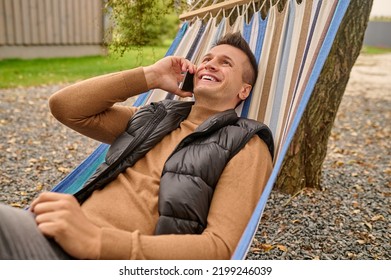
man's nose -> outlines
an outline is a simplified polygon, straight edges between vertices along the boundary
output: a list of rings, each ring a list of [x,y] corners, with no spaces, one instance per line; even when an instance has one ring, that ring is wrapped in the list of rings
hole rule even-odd
[[[217,69],[216,60],[214,59],[210,59],[212,60],[207,61],[205,65],[205,68],[208,70],[215,70]]]

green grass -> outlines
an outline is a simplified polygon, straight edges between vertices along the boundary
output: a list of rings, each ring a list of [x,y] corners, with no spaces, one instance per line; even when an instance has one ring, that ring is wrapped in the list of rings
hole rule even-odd
[[[370,17],[370,21],[375,21],[380,22],[378,21],[385,22],[391,22],[391,17],[387,16],[377,16],[373,17]]]
[[[0,60],[0,88],[27,87],[54,84],[70,83],[91,77],[107,73],[129,69],[142,65],[148,65],[163,57],[170,46],[166,43],[165,45],[154,47],[146,47],[130,50],[121,57],[115,56],[96,56],[73,58],[29,59],[31,60],[15,59],[8,59]],[[362,50],[363,54],[376,54],[391,53],[391,48],[383,48],[364,46]]]
[[[391,52],[391,48],[384,48],[368,46],[364,46],[362,49],[362,53],[367,54],[382,54],[389,53]]]
[[[117,56],[95,56],[72,58],[28,59],[30,60],[16,59],[8,59],[0,60],[0,88],[26,87],[53,84],[69,83],[99,75],[112,72],[129,69],[139,66],[148,65],[163,57],[169,46],[165,45],[163,46],[149,47],[145,47],[138,49],[130,50],[121,57]]]

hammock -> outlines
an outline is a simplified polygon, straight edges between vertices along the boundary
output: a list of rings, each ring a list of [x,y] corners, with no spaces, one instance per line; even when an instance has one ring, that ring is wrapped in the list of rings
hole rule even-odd
[[[257,231],[264,209],[282,164],[285,155],[291,142],[325,61],[328,55],[338,28],[349,4],[350,0],[330,0],[326,1],[318,0],[304,0],[299,4],[294,0],[288,0],[282,11],[278,10],[277,5],[271,5],[265,18],[260,15],[265,1],[257,8],[254,1],[245,1],[231,0],[182,15],[182,25],[166,55],[180,55],[197,64],[199,60],[219,38],[228,32],[240,31],[249,44],[255,55],[259,66],[259,75],[256,83],[249,97],[237,110],[238,115],[263,122],[270,127],[274,135],[275,147],[274,168],[249,222],[232,257],[237,260],[245,258],[250,247],[254,236]],[[108,148],[108,144],[101,144],[93,153],[51,190],[57,192],[76,193],[104,159]],[[140,94],[133,106],[139,106],[165,99],[183,99],[158,89]],[[237,13],[235,22],[230,24],[230,17],[226,15],[226,10]],[[252,12],[251,19],[248,12],[249,8]],[[188,16],[194,16],[189,21]],[[202,14],[206,15],[201,19]]]

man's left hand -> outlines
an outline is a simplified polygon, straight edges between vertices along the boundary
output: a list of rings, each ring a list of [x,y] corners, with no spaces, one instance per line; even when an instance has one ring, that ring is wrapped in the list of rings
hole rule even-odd
[[[39,229],[45,236],[52,237],[67,253],[76,258],[81,259],[97,259],[100,252],[101,236],[101,232],[100,228],[93,224],[83,213],[79,204],[73,195],[51,192],[46,192],[39,195],[31,204],[30,209],[36,216],[36,221]]]

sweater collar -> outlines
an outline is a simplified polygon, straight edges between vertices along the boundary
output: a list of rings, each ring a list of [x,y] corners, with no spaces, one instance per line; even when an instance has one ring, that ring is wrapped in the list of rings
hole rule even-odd
[[[204,122],[209,118],[214,115],[215,115],[222,112],[221,111],[206,107],[195,104],[192,107],[190,112],[187,118],[188,121],[197,125],[198,126]]]
[[[188,121],[198,126],[196,131],[198,131],[213,127],[217,125],[217,129],[220,126],[219,122],[215,122],[219,119],[222,119],[224,124],[235,122],[237,121],[238,117],[234,109],[223,111],[221,111],[206,107],[193,104],[192,108],[187,118]]]

